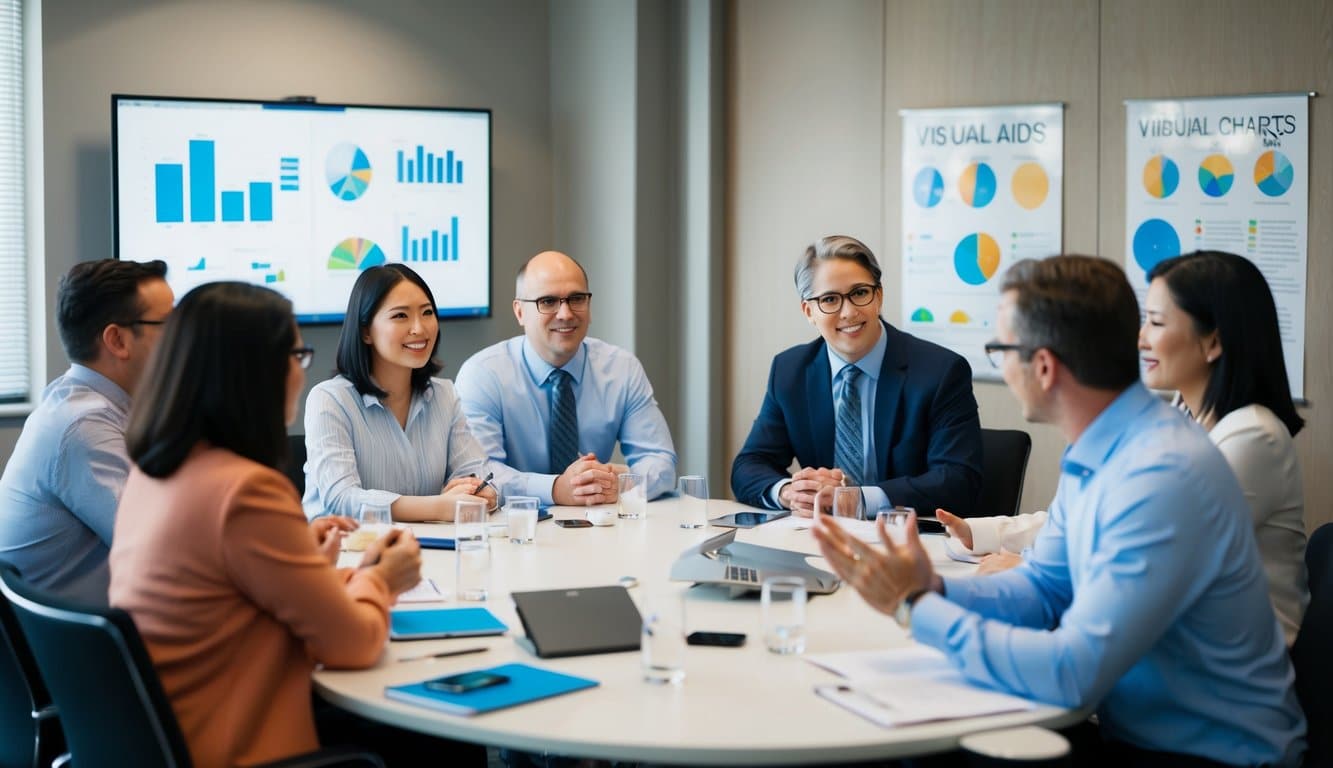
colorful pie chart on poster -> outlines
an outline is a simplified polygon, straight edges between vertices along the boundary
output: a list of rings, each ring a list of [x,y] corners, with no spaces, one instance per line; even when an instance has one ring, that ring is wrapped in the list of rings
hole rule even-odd
[[[985,233],[974,233],[962,239],[955,248],[954,257],[955,270],[960,279],[970,285],[981,285],[994,276],[1000,262],[1000,249],[995,239]]]
[[[955,310],[950,316],[950,322],[953,324],[967,324],[971,322],[971,318],[967,313],[962,310]]]
[[[934,322],[934,316],[926,307],[919,307],[911,314],[910,318],[912,322],[926,323],[930,323]]]
[[[1226,156],[1221,154],[1208,155],[1201,163],[1198,172],[1198,179],[1200,187],[1207,196],[1216,198],[1224,196],[1231,188],[1234,181],[1234,169],[1232,164]]]
[[[1041,206],[1046,199],[1049,191],[1049,178],[1041,165],[1035,162],[1026,162],[1017,167],[1011,181],[1011,188],[1015,201],[1024,209],[1033,210]]]
[[[1180,255],[1181,249],[1179,238],[1174,228],[1167,222],[1161,219],[1150,219],[1140,224],[1133,235],[1132,250],[1136,262],[1146,273],[1164,259]]]
[[[1171,196],[1177,188],[1179,183],[1179,169],[1176,163],[1164,155],[1156,155],[1145,164],[1143,172],[1143,184],[1148,194],[1159,199],[1164,199]]]
[[[992,201],[996,192],[996,175],[990,166],[982,161],[971,164],[964,169],[959,181],[959,189],[963,202],[972,207],[979,208],[984,207]]]
[[[944,181],[942,176],[936,168],[926,166],[919,171],[915,178],[913,188],[913,196],[918,205],[925,208],[932,208],[941,201],[944,189]]]
[[[1261,155],[1255,163],[1254,172],[1254,180],[1260,191],[1270,197],[1277,197],[1286,193],[1290,188],[1294,179],[1294,169],[1288,158],[1282,153],[1276,150],[1269,150]]]
[[[334,247],[330,255],[327,266],[330,270],[364,270],[374,266],[379,266],[386,263],[385,255],[382,249],[375,243],[368,239],[353,237],[344,240]]]
[[[368,157],[360,148],[353,144],[345,143],[335,146],[329,153],[326,163],[326,178],[332,192],[338,198],[347,201],[356,200],[365,193],[371,182],[372,170]]]

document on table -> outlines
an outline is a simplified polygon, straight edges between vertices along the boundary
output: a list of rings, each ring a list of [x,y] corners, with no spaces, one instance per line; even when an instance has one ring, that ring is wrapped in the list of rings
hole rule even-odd
[[[816,693],[883,727],[890,727],[1034,709],[1034,702],[1007,694],[982,688],[968,683],[943,654],[927,646],[915,645],[888,650],[808,655],[806,661],[845,677],[844,682],[817,686]]]
[[[398,598],[399,603],[443,602],[447,599],[432,579],[428,578],[422,578],[417,585],[407,591],[400,594]]]

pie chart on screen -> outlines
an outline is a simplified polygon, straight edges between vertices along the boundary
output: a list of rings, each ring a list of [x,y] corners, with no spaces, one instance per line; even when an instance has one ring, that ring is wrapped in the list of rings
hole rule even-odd
[[[1294,179],[1294,169],[1288,158],[1282,153],[1276,150],[1269,150],[1261,155],[1256,162],[1254,169],[1254,180],[1260,191],[1270,197],[1277,197],[1286,193],[1290,188]]]
[[[987,233],[974,233],[962,239],[955,248],[954,257],[955,270],[960,279],[970,285],[981,285],[994,276],[1000,262],[1000,249],[997,242]]]
[[[913,188],[913,196],[918,205],[925,208],[932,208],[941,201],[944,189],[943,177],[938,170],[927,165],[919,171],[915,178]]]
[[[1132,243],[1132,250],[1135,261],[1146,273],[1160,262],[1168,258],[1180,255],[1180,240],[1174,228],[1166,221],[1154,218],[1144,221],[1135,231]]]
[[[975,162],[965,168],[959,180],[959,189],[963,202],[972,207],[979,208],[984,207],[992,201],[996,192],[996,175],[990,166],[983,162]]]
[[[1171,196],[1177,188],[1179,183],[1179,170],[1177,164],[1172,160],[1164,155],[1155,155],[1145,165],[1143,173],[1143,184],[1147,192],[1152,196],[1159,199],[1163,199]]]
[[[1198,172],[1198,179],[1200,187],[1206,196],[1217,198],[1224,196],[1230,189],[1234,181],[1234,169],[1232,164],[1226,156],[1221,154],[1208,155],[1201,163]]]
[[[326,179],[333,194],[341,200],[352,201],[362,196],[369,187],[373,173],[369,160],[362,149],[353,144],[345,143],[335,146],[329,153],[326,164]]]

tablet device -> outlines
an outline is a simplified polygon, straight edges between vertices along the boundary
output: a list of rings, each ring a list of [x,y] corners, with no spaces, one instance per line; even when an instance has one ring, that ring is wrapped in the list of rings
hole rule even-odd
[[[639,650],[642,621],[639,612],[624,586],[601,586],[597,587],[514,592],[511,596],[533,652],[541,658],[551,658],[635,650]]]
[[[786,517],[790,515],[790,511],[786,510],[757,511],[740,511],[709,520],[709,524],[717,527],[752,528],[761,524]]]

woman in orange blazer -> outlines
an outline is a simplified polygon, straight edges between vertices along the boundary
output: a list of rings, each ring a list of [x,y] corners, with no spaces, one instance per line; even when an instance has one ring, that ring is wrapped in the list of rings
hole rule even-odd
[[[134,465],[118,510],[111,556],[110,603],[128,611],[142,634],[197,766],[233,766],[273,760],[319,748],[310,696],[313,666],[366,667],[376,662],[386,642],[389,605],[419,580],[420,549],[410,533],[394,531],[369,548],[360,568],[337,570],[338,523],[307,524],[295,488],[279,469],[286,446],[285,425],[293,422],[313,350],[303,346],[288,301],[273,291],[240,283],[209,283],[190,291],[174,311],[141,385],[126,437]]]

